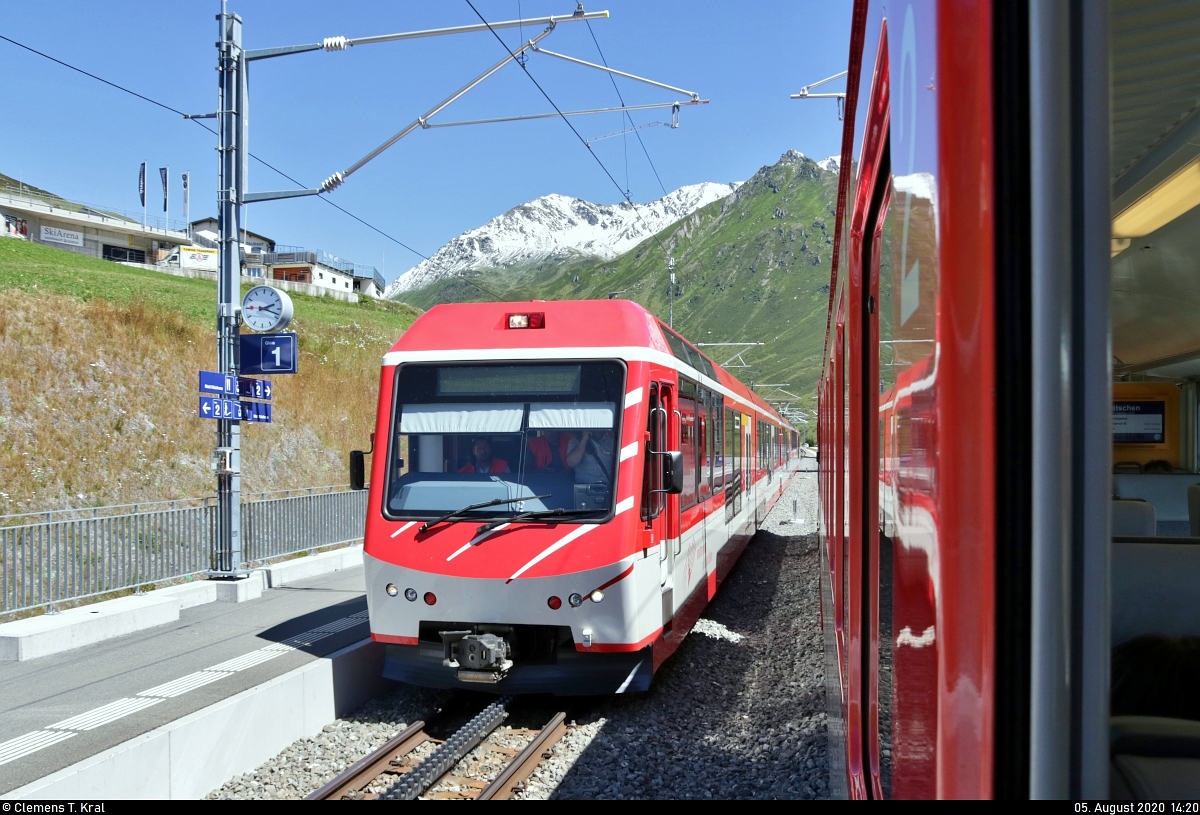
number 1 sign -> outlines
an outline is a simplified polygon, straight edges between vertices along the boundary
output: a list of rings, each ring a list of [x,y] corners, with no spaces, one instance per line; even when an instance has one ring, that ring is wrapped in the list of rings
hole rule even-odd
[[[297,336],[294,332],[282,334],[240,334],[240,373],[248,375],[265,374],[293,374],[298,372],[298,353]]]

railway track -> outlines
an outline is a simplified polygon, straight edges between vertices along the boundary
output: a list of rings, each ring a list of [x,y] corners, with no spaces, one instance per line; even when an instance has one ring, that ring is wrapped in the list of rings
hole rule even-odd
[[[417,721],[309,796],[305,800],[412,800],[416,799],[505,800],[521,789],[539,763],[552,755],[554,746],[566,732],[565,712],[557,712],[541,729],[511,728],[503,733],[510,740],[529,739],[522,749],[493,743],[488,740],[508,717],[511,697],[503,697],[488,705],[443,739],[430,735],[445,729],[455,717],[454,711],[446,709],[424,721]],[[489,760],[463,761],[482,743]]]

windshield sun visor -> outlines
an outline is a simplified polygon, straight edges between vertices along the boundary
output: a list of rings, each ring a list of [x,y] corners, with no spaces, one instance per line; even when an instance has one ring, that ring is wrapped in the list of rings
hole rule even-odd
[[[405,405],[401,417],[401,432],[408,434],[500,434],[521,432],[523,405],[510,403],[486,404],[461,404],[427,404]]]
[[[530,403],[529,429],[613,429],[615,421],[615,403],[607,402],[588,403]]]

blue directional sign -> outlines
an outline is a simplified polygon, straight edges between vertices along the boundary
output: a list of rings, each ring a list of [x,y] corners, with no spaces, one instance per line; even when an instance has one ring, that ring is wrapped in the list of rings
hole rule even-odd
[[[245,398],[265,400],[271,400],[273,389],[272,383],[268,380],[246,377],[238,377],[238,395]]]
[[[237,396],[239,392],[238,385],[238,378],[232,375],[206,371],[199,371],[199,390],[204,393],[222,396]]]
[[[293,333],[283,334],[240,334],[240,370],[246,374],[293,374],[298,372],[297,334]]]
[[[241,402],[242,421],[272,423],[272,404],[261,402]]]
[[[201,418],[235,421],[264,422],[269,424],[272,420],[272,406],[266,403],[256,402],[242,402],[210,396],[199,396],[199,414]]]

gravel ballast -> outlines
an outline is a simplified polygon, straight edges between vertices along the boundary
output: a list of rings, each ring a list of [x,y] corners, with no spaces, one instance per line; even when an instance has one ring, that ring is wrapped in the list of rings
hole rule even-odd
[[[802,472],[797,475],[679,650],[660,668],[649,693],[594,701],[589,712],[575,711],[578,727],[568,733],[555,758],[542,763],[522,797],[561,799],[619,798],[824,798],[828,793],[822,639],[819,621],[819,559],[815,533],[817,491],[815,473]],[[793,499],[802,524],[791,524]]]
[[[659,671],[648,693],[623,696],[537,700],[538,716],[552,708],[568,711],[568,732],[515,797],[531,799],[650,798],[824,798],[829,791],[819,593],[819,559],[815,533],[817,490],[815,472],[798,473],[690,634]],[[448,697],[446,692],[404,687],[327,726],[316,738],[298,741],[254,772],[234,778],[209,798],[302,798],[416,719],[428,715]],[[515,716],[460,764],[435,791],[446,797],[470,790],[465,778],[477,779],[484,764],[492,777],[505,757],[532,737],[521,728],[537,727],[536,716]],[[795,500],[801,524],[791,523]]]

